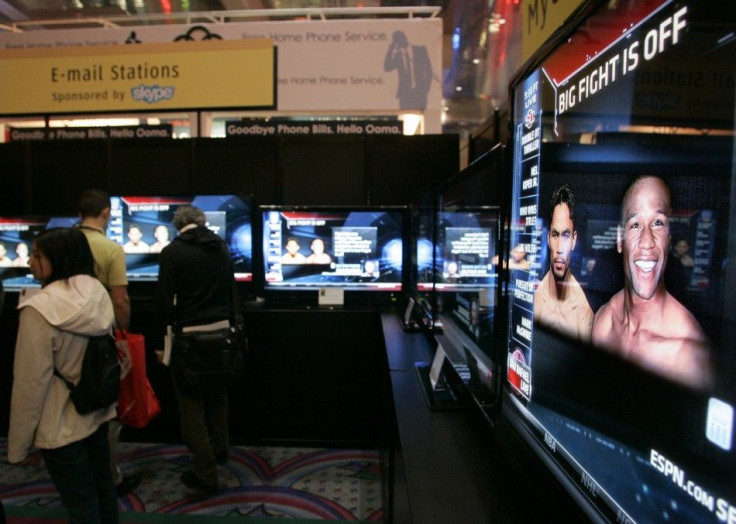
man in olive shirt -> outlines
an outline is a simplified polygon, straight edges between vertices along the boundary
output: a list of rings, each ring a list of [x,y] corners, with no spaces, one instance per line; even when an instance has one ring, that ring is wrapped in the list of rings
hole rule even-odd
[[[125,254],[121,245],[105,237],[109,221],[111,208],[109,195],[100,190],[92,189],[84,192],[80,197],[78,205],[80,220],[79,227],[87,238],[95,261],[96,276],[109,291],[114,308],[116,328],[124,330],[129,330],[131,311],[127,289],[127,280]],[[122,496],[133,491],[141,481],[140,474],[124,477],[117,464],[116,457],[117,447],[122,427],[118,421],[112,419],[109,424],[109,438],[111,467],[118,495]]]

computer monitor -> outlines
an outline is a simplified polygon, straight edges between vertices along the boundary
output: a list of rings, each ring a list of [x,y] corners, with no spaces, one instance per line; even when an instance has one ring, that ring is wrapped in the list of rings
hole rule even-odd
[[[5,291],[14,292],[27,287],[40,287],[40,284],[32,276],[29,265],[29,259],[31,252],[33,239],[37,234],[46,229],[47,218],[38,216],[28,216],[24,217],[0,217],[0,273]]]
[[[158,257],[162,249],[178,234],[172,223],[175,212],[180,206],[194,206],[203,210],[207,219],[207,226],[225,240],[231,252],[235,277],[238,282],[251,282],[253,277],[252,202],[250,195],[207,195],[186,196],[111,196],[111,218],[107,232],[107,237],[121,244],[125,252],[128,279],[132,282],[156,281],[158,277]]]
[[[260,211],[262,234],[262,252],[264,269],[263,284],[266,292],[315,292],[321,288],[339,288],[345,291],[367,291],[386,294],[395,294],[402,291],[404,284],[404,217],[406,209],[402,207],[376,207],[262,206]]]
[[[734,190],[734,88],[716,80],[733,72],[736,41],[733,36],[734,5],[721,9],[703,0],[655,1],[635,3],[587,2],[567,25],[532,59],[512,83],[513,144],[512,149],[513,186],[510,210],[507,293],[508,302],[507,371],[502,415],[593,521],[644,522],[725,522],[736,518],[736,447],[734,441],[734,407],[736,403],[736,353],[733,349],[736,282],[730,269],[736,261]],[[514,264],[513,249],[526,257],[525,265]]]

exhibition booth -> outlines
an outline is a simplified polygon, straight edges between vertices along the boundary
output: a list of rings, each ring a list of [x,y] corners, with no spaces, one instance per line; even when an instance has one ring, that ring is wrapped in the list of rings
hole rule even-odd
[[[147,336],[149,377],[162,402],[162,414],[145,429],[124,429],[125,440],[175,441],[177,416],[169,374],[152,353],[162,343],[163,328],[156,316],[157,254],[149,249],[167,227],[177,206],[194,204],[205,210],[209,225],[230,245],[250,346],[246,380],[232,389],[232,441],[251,444],[365,446],[382,452],[387,518],[394,522],[587,521],[733,521],[736,516],[734,422],[736,354],[728,342],[734,336],[734,257],[735,131],[733,9],[702,0],[652,0],[632,6],[592,0],[583,2],[569,20],[532,56],[510,84],[508,113],[497,114],[493,144],[478,145],[471,163],[459,171],[459,138],[439,134],[197,137],[186,140],[100,138],[23,140],[0,144],[5,192],[0,195],[0,238],[10,255],[48,226],[73,224],[78,192],[98,186],[112,194],[114,216],[107,235],[125,247],[129,227],[137,226],[149,250],[126,255],[133,312],[131,330]],[[2,319],[1,431],[6,432],[15,327],[14,293],[37,284],[22,267],[0,268],[7,295]]]

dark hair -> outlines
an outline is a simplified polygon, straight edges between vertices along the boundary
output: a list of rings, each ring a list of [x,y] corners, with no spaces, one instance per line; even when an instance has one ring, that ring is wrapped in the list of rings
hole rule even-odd
[[[672,204],[672,195],[669,183],[661,176],[652,174],[644,174],[642,175],[638,175],[629,183],[621,200],[621,221],[624,222],[623,213],[624,215],[626,202],[630,196],[634,188],[641,182],[646,179],[652,179],[660,182],[664,189],[667,200],[668,208],[668,214],[671,210]]]
[[[551,224],[555,209],[558,205],[565,204],[568,206],[570,218],[573,223],[573,228],[575,221],[575,197],[572,191],[568,185],[564,184],[553,191],[551,201],[551,205],[549,213],[550,224]]]
[[[198,226],[206,226],[206,217],[204,213],[200,208],[193,206],[180,206],[175,213],[172,222],[174,226],[177,230],[181,230],[184,227],[190,224],[195,224]]]
[[[82,231],[76,228],[54,228],[41,232],[34,240],[35,250],[41,252],[49,261],[51,265],[51,273],[43,285],[47,285],[58,280],[64,280],[76,275],[84,274],[95,277],[94,264],[94,259],[86,237]]]
[[[82,193],[78,202],[78,211],[82,218],[91,217],[98,217],[106,208],[110,208],[110,197],[104,191],[97,189],[91,189]]]

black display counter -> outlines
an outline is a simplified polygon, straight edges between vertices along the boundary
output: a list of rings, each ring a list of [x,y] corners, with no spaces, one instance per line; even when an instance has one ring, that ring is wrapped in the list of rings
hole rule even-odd
[[[433,342],[422,333],[403,331],[396,312],[382,312],[381,320],[386,346],[396,420],[398,444],[394,451],[392,468],[393,522],[410,522],[426,524],[501,522],[580,522],[581,515],[537,465],[510,454],[509,449],[498,440],[499,436],[510,441],[517,438],[502,420],[492,427],[476,405],[470,401],[454,409],[430,409],[414,363],[431,360],[434,352]]]
[[[499,521],[568,521],[569,507],[546,492],[546,485],[522,466],[494,437],[497,431],[472,403],[450,410],[429,409],[415,363],[431,361],[434,349],[432,339],[422,332],[405,332],[394,309],[349,308],[277,309],[245,307],[244,314],[251,342],[248,381],[231,394],[231,430],[234,444],[257,444],[374,447],[382,452],[388,514],[392,523],[473,523]],[[178,418],[168,372],[149,355],[149,377],[161,401],[163,413],[145,429],[124,428],[123,441],[178,442]],[[3,316],[3,367],[2,430],[6,436],[12,377],[12,358],[17,319],[11,298]],[[139,310],[134,318],[147,318]],[[146,353],[154,353],[151,344]]]

